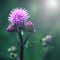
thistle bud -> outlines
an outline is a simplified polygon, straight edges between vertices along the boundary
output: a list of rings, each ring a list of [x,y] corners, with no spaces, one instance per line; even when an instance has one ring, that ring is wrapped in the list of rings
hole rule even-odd
[[[12,32],[14,29],[14,25],[10,24],[9,25],[7,28],[7,31],[10,32]]]
[[[42,39],[43,45],[45,42],[45,45],[50,45],[52,41],[52,36],[51,35],[47,35],[46,37]]]
[[[18,56],[17,53],[10,53],[9,55],[11,59],[16,58]]]
[[[29,21],[27,23],[26,21],[25,27],[26,25],[26,29],[30,32],[34,32],[34,26],[33,22]]]
[[[33,24],[31,21],[28,21],[26,24],[26,26],[30,27],[34,25]]]
[[[11,49],[11,51],[16,51],[18,49],[14,46],[12,46]]]
[[[9,54],[10,58],[14,58],[14,53],[11,53]]]
[[[17,50],[18,49],[14,46],[13,46],[9,48],[8,47],[8,52],[16,52]]]

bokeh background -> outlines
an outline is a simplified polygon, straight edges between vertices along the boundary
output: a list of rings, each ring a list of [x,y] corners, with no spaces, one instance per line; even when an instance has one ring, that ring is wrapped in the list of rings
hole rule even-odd
[[[10,33],[6,31],[6,29],[9,23],[8,22],[8,17],[11,10],[17,7],[19,7],[27,9],[29,12],[30,16],[29,20],[33,21],[35,25],[36,32],[31,34],[29,41],[28,41],[29,43],[30,44],[25,46],[24,55],[24,60],[42,60],[43,54],[44,56],[45,49],[41,44],[40,40],[46,36],[47,35],[52,35],[53,39],[52,39],[54,42],[53,46],[54,48],[49,50],[49,52],[47,54],[46,59],[49,60],[60,60],[60,7],[59,3],[60,5],[60,0],[0,0],[0,60],[11,60],[9,56],[9,55],[8,51],[7,51],[9,47],[14,46],[16,46],[18,49],[17,53],[19,54],[20,49],[19,48],[19,42],[17,33]]]

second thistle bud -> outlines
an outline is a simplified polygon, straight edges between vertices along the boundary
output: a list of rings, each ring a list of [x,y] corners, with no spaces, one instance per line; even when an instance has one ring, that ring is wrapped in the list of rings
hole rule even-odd
[[[43,45],[50,45],[52,41],[52,36],[51,35],[47,35],[46,37],[42,39]]]
[[[9,25],[7,28],[7,31],[10,32],[12,32],[14,29],[14,25],[10,24]]]
[[[13,46],[9,48],[8,47],[8,52],[16,52],[17,50],[18,49],[14,46]]]
[[[33,22],[29,21],[25,23],[26,29],[30,32],[34,32],[34,26]]]

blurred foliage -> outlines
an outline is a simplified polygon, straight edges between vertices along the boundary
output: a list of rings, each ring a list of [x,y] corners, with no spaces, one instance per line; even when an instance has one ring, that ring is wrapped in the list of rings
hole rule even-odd
[[[31,35],[29,41],[28,39],[29,45],[27,48],[25,45],[24,56],[24,60],[41,60],[44,54],[45,50],[45,49],[41,44],[40,40],[47,35],[50,34],[53,36],[54,46],[54,48],[49,50],[49,51],[46,58],[48,59],[46,60],[60,60],[60,27],[59,29],[60,25],[59,27],[55,26],[52,28],[50,28],[50,27],[46,29],[42,29],[42,26],[39,24],[43,24],[41,22],[42,19],[37,18],[39,17],[39,15],[36,10],[37,8],[34,7],[38,6],[34,3],[36,2],[32,2],[35,0],[0,0],[0,60],[11,60],[9,57],[7,50],[8,48],[12,46],[16,46],[18,49],[17,53],[19,54],[20,52],[19,41],[17,33],[8,33],[6,30],[7,27],[9,23],[8,22],[8,16],[10,15],[7,15],[11,12],[9,11],[12,10],[14,8],[19,7],[26,8],[29,12],[31,16],[30,19],[31,20],[34,22],[36,31],[35,33],[31,33],[33,34]],[[33,5],[34,4],[36,5]]]

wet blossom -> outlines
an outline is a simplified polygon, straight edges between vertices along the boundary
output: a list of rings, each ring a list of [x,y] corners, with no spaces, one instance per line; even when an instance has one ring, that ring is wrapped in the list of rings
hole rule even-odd
[[[15,8],[17,9],[13,9],[9,15],[8,19],[11,24],[14,24],[21,27],[24,26],[25,23],[29,17],[29,12],[28,14],[27,10],[20,8]]]

